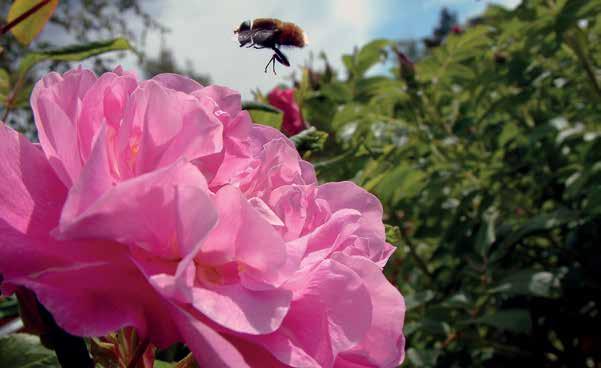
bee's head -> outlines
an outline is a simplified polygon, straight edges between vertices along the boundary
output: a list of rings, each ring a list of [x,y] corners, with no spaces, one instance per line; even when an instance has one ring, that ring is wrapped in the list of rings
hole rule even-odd
[[[247,21],[242,22],[237,28],[234,28],[234,33],[237,33],[250,30],[251,28],[251,22],[247,20]]]

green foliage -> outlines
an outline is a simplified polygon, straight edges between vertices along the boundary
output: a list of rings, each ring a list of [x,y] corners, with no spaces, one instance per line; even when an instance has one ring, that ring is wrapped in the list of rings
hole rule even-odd
[[[289,138],[295,145],[297,149],[301,154],[306,152],[315,151],[320,151],[324,148],[328,135],[327,133],[317,130],[313,127],[311,127]]]
[[[263,109],[247,109],[251,115],[253,122],[260,124],[270,126],[279,130],[281,127],[283,119],[283,113],[279,112],[267,111]]]
[[[17,316],[18,314],[18,303],[15,297],[0,297],[0,320]]]
[[[399,49],[392,41],[377,40],[343,57],[347,78],[309,79],[323,74],[307,69],[298,83],[297,99],[308,122],[329,135],[325,146],[310,156],[322,181],[353,180],[378,196],[384,204],[388,241],[399,247],[385,271],[406,297],[407,367],[522,366],[577,367],[600,363],[601,283],[601,231],[601,87],[601,0],[526,1],[513,11],[494,5],[460,34],[452,34],[413,66],[401,57],[391,75],[365,75],[368,70]]]
[[[61,368],[53,351],[46,348],[40,343],[40,339],[36,336],[27,334],[14,334],[0,338],[0,367],[23,368]]]

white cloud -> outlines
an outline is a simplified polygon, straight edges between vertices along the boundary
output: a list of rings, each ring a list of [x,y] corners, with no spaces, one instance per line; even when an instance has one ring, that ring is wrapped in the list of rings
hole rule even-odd
[[[522,0],[424,0],[424,5],[429,8],[436,8],[444,6],[452,7],[455,6],[472,6],[472,9],[482,9],[488,4],[497,4],[505,6],[512,9],[514,8],[522,2]]]
[[[512,9],[516,7],[520,4],[521,4],[522,0],[500,0],[498,1],[500,4]]]

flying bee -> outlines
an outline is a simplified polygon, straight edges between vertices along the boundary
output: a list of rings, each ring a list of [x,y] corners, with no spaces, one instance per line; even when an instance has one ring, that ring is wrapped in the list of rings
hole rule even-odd
[[[260,49],[269,48],[275,52],[265,67],[265,72],[267,72],[269,65],[272,64],[274,74],[277,74],[275,70],[275,61],[285,66],[289,67],[290,63],[287,57],[280,49],[280,47],[295,47],[302,48],[307,45],[307,38],[305,33],[298,25],[272,18],[258,18],[251,22],[247,21],[242,22],[238,28],[234,30],[241,48],[242,47]]]

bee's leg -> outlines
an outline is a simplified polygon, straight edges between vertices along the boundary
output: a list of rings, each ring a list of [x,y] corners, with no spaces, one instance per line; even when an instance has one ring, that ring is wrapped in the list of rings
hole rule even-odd
[[[265,68],[265,73],[267,73],[267,70],[270,64],[273,63],[275,67],[275,53],[271,58],[267,64]]]
[[[290,66],[290,63],[286,56],[277,48],[273,48],[274,52],[274,58],[281,64],[288,67]]]
[[[250,48],[252,47],[256,45],[254,44],[256,43],[252,42],[247,46],[245,47]]]

